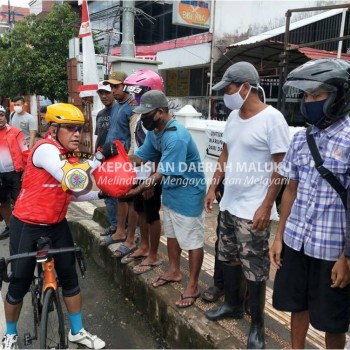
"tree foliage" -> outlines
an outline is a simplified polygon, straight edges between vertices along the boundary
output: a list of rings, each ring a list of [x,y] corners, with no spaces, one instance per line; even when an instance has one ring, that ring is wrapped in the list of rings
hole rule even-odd
[[[34,15],[29,16],[22,21],[17,23],[11,32],[4,35],[0,40],[0,95],[11,97],[16,95],[35,94],[42,95],[52,100],[67,101],[68,92],[67,81],[67,64],[69,44],[69,40],[77,35],[78,31],[77,24],[79,21],[77,14],[72,11],[70,5],[66,4],[60,5],[56,4],[48,15],[44,18],[40,18]]]

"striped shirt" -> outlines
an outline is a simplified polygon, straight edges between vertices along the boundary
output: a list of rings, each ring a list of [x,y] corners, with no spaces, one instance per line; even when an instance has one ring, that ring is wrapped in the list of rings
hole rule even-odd
[[[278,171],[282,176],[298,181],[297,195],[286,224],[284,235],[284,243],[295,250],[299,251],[303,248],[306,255],[325,260],[336,261],[344,250],[346,223],[346,212],[340,197],[327,181],[323,179],[314,166],[314,162],[306,140],[306,128],[295,134],[288,151]],[[312,131],[321,156],[324,161],[323,165],[334,174],[344,187],[348,187],[350,182],[349,172],[350,156],[350,120],[347,116],[322,131],[314,126]]]

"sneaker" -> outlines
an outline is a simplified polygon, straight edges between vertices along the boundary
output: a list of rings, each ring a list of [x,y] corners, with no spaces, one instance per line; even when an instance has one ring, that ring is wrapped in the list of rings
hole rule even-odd
[[[69,341],[75,343],[81,344],[91,349],[101,349],[105,347],[105,342],[96,336],[91,334],[84,329],[81,329],[76,335],[72,335],[71,330],[69,331],[68,338]]]
[[[2,338],[1,349],[18,349],[18,345],[17,342],[18,336],[15,334],[7,334]]]
[[[1,234],[0,232],[0,240],[1,240],[5,239],[9,237],[9,228],[7,225],[5,229]]]

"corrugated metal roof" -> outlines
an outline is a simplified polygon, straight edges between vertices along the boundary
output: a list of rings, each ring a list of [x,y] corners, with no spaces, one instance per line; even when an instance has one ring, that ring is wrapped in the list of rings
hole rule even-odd
[[[281,60],[281,55],[284,51],[283,36],[285,32],[285,27],[283,26],[252,37],[246,40],[229,45],[226,52],[214,63],[214,71],[221,74],[232,64],[241,61],[247,61],[252,63],[257,69],[261,76],[267,76],[278,75],[279,68]],[[307,47],[297,49],[288,51],[288,69],[290,70],[302,64],[311,59],[324,58],[336,58],[338,54],[334,51],[328,51]],[[318,22],[337,16],[342,13],[343,8],[326,11],[314,16],[295,22],[290,25],[290,31],[294,33],[306,26],[312,26]],[[346,54],[342,54],[341,59],[350,60],[350,55]],[[297,46],[289,42],[289,47]]]
[[[260,76],[278,76],[279,65],[281,60],[280,56],[284,51],[284,43],[266,40],[262,41],[248,44],[238,44],[231,46],[225,54],[216,62],[215,61],[214,71],[222,74],[231,64],[241,61],[247,61],[253,64],[258,71]],[[337,58],[337,52],[321,50],[308,47],[304,47],[288,51],[289,59],[288,69],[293,69],[311,59],[324,58]],[[350,54],[342,54],[341,58],[350,61]],[[290,44],[290,48],[296,45]]]
[[[329,51],[316,49],[308,47],[302,47],[304,48],[299,48],[298,51],[302,53],[311,59],[330,58],[337,58],[337,52],[335,51]],[[350,54],[346,54],[342,53],[340,58],[345,60],[350,61]]]
[[[214,65],[214,71],[221,74],[231,65],[240,61],[247,61],[253,64],[256,68],[261,76],[265,76],[278,75],[279,64],[281,59],[280,56],[284,49],[284,44],[280,42],[266,40],[247,44],[237,44],[228,48],[227,52],[216,61]],[[305,55],[296,50],[289,51],[289,58],[293,65],[296,67],[304,63],[309,60]]]
[[[243,45],[250,44],[266,40],[279,35],[285,33],[285,26],[281,26],[272,30],[253,36],[245,40],[229,45],[228,48],[239,45]],[[344,9],[334,9],[332,10],[326,11],[316,15],[290,24],[290,31],[307,25],[336,15],[341,13]]]

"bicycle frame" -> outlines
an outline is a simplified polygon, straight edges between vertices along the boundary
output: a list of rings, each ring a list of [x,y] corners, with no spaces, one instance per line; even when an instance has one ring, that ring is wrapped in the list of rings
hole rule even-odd
[[[64,319],[58,290],[59,286],[55,271],[55,267],[53,255],[71,252],[74,252],[79,266],[82,277],[85,278],[86,264],[81,248],[77,247],[71,247],[55,249],[51,249],[45,240],[46,244],[37,251],[13,255],[7,258],[0,258],[0,291],[2,286],[2,281],[10,282],[12,274],[8,275],[8,265],[15,261],[30,258],[36,258],[38,269],[38,276],[33,275],[30,291],[32,294],[32,298],[34,322],[34,337],[27,333],[24,334],[24,341],[25,345],[30,345],[32,340],[38,340],[38,334],[37,329],[40,323],[40,348],[52,347],[57,348],[61,348],[66,346],[66,339],[65,334]],[[55,330],[49,333],[56,334],[57,342],[50,346],[46,343],[51,339],[48,335],[49,324],[49,320],[52,315],[56,315],[57,322],[53,322]],[[42,276],[39,274],[42,267]]]
[[[54,263],[54,259],[52,258],[46,262],[42,262],[42,265],[44,274],[44,278],[43,291],[45,292],[48,288],[52,288],[56,291],[58,286],[56,275],[55,277]]]

